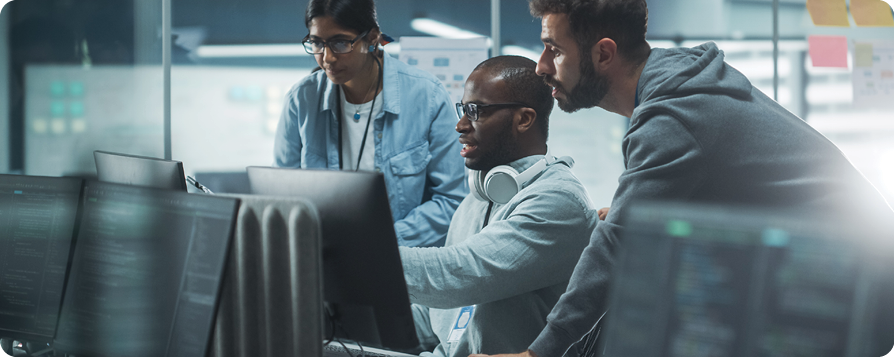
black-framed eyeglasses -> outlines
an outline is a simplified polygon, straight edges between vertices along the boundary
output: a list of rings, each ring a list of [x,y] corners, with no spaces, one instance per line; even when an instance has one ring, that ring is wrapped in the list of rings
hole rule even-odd
[[[353,49],[353,44],[368,34],[371,30],[366,30],[352,40],[339,39],[326,41],[315,39],[310,39],[308,34],[302,42],[307,53],[310,54],[322,54],[327,46],[334,53],[339,54],[350,53]]]
[[[460,121],[464,114],[468,116],[470,121],[474,122],[479,119],[479,114],[483,109],[490,108],[522,107],[529,107],[528,105],[520,103],[508,103],[486,104],[468,103],[464,104],[460,103],[456,103],[455,106],[457,116]]]

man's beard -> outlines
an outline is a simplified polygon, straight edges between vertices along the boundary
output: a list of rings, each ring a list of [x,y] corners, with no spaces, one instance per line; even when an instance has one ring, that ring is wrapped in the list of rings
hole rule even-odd
[[[556,88],[565,94],[565,99],[556,98],[560,109],[566,112],[571,113],[584,108],[591,108],[597,106],[602,100],[608,92],[609,84],[607,77],[596,74],[592,61],[592,57],[588,51],[582,51],[581,60],[579,66],[580,75],[577,83],[571,91],[566,91],[558,82],[554,82],[551,77],[548,76],[544,79],[547,84]]]
[[[512,161],[514,155],[518,153],[518,144],[513,137],[511,132],[513,124],[511,117],[505,119],[505,124],[501,129],[497,137],[493,138],[493,143],[498,144],[493,149],[494,151],[479,158],[478,162],[473,163],[466,165],[469,169],[481,171],[489,170],[499,165],[505,165]]]

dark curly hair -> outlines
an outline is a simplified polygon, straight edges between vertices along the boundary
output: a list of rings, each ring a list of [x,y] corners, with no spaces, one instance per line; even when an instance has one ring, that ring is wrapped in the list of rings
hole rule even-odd
[[[580,50],[588,52],[593,45],[603,38],[610,38],[617,44],[619,53],[632,62],[638,64],[646,60],[649,53],[645,37],[647,32],[648,16],[648,8],[645,0],[529,0],[529,7],[532,15],[539,18],[549,14],[567,14],[570,28]]]

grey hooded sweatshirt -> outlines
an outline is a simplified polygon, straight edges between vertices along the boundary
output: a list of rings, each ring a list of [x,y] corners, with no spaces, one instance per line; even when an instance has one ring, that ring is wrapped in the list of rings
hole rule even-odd
[[[529,348],[540,357],[560,356],[591,329],[607,307],[608,287],[615,250],[622,236],[625,207],[636,200],[667,200],[753,206],[814,212],[833,210],[849,213],[860,210],[894,221],[894,212],[879,194],[849,162],[836,146],[802,120],[752,86],[746,77],[723,61],[723,53],[711,42],[689,49],[653,49],[639,78],[636,94],[638,104],[632,115],[629,129],[622,142],[625,170],[622,174],[607,219],[598,224],[574,271],[567,289],[549,315],[547,325]]]

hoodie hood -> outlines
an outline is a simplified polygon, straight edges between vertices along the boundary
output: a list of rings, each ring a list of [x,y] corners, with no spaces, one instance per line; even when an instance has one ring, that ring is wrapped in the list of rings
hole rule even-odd
[[[751,95],[752,85],[745,76],[724,62],[724,53],[712,42],[708,42],[696,47],[667,49],[653,48],[637,84],[637,93],[641,106],[645,106],[658,99],[665,99],[685,97],[689,95],[720,94],[740,98],[745,98]]]

